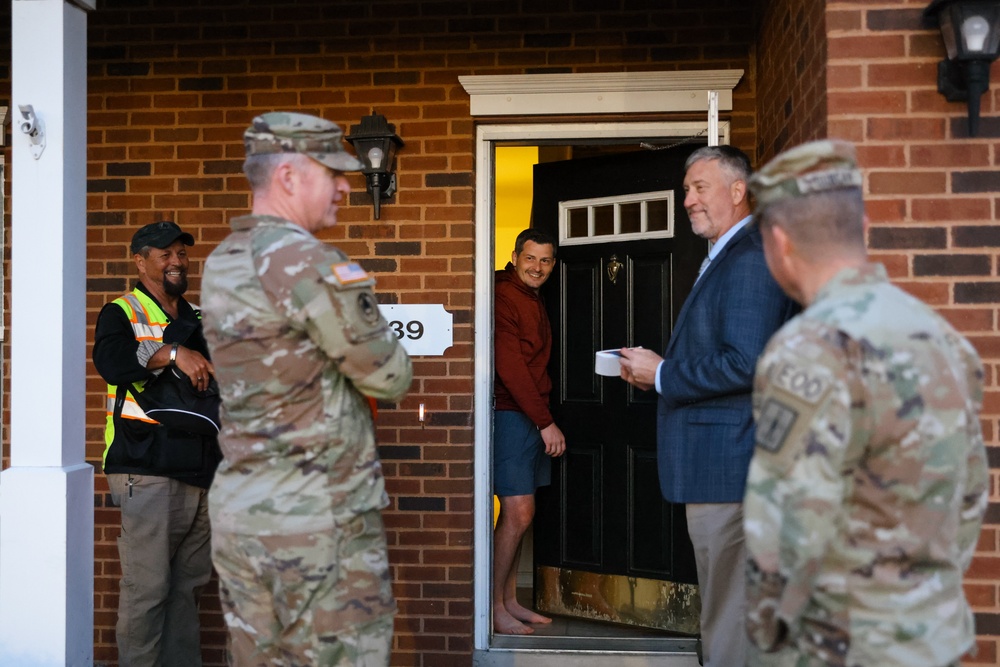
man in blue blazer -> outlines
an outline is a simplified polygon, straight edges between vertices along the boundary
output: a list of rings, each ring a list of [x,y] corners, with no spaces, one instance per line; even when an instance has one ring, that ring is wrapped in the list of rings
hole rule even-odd
[[[742,501],[754,440],[751,395],[756,362],[772,334],[798,310],[768,273],[759,232],[752,220],[746,185],[751,172],[748,156],[731,146],[698,148],[685,162],[684,205],[695,233],[713,244],[694,285],[679,314],[663,358],[650,349],[623,348],[621,377],[641,389],[655,388],[659,396],[657,424],[659,480],[665,500],[686,504],[687,523],[694,548],[702,602],[701,625],[704,666],[713,667],[744,666],[747,642],[744,623],[746,554],[742,526]]]

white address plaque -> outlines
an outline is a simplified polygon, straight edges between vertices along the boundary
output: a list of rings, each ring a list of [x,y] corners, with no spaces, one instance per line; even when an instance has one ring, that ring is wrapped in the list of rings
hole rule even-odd
[[[380,304],[379,309],[389,324],[391,329],[410,356],[439,356],[444,354],[445,350],[453,345],[453,314],[445,311],[442,304]]]

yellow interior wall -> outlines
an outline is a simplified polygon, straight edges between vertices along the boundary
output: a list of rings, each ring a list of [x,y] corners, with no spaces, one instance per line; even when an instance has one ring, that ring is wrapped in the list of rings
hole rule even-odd
[[[495,154],[495,189],[495,268],[502,270],[510,260],[517,234],[530,226],[532,195],[533,165],[538,162],[538,147],[497,147]]]
[[[496,163],[495,168],[495,269],[503,269],[510,260],[516,238],[519,232],[530,226],[530,221],[532,198],[533,165],[538,162],[538,147],[497,147],[495,154]],[[499,503],[494,495],[493,518],[495,525],[499,512]]]

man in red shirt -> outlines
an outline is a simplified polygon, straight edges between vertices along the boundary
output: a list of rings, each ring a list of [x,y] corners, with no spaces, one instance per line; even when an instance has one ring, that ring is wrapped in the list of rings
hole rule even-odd
[[[523,607],[516,601],[516,573],[523,536],[533,520],[535,508],[534,490],[550,483],[551,457],[563,455],[566,445],[564,435],[552,418],[548,401],[552,383],[547,373],[552,334],[544,304],[538,292],[555,267],[555,242],[546,233],[527,228],[517,236],[511,262],[495,276],[495,399],[493,452],[494,492],[500,499],[500,512],[494,534],[493,627],[497,634],[532,634],[531,623],[551,623],[550,619]]]

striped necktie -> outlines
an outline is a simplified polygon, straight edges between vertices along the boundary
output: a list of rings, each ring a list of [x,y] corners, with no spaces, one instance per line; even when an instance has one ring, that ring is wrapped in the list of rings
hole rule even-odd
[[[695,282],[697,282],[700,278],[710,263],[711,259],[707,254],[701,264],[698,273],[697,277]]]

